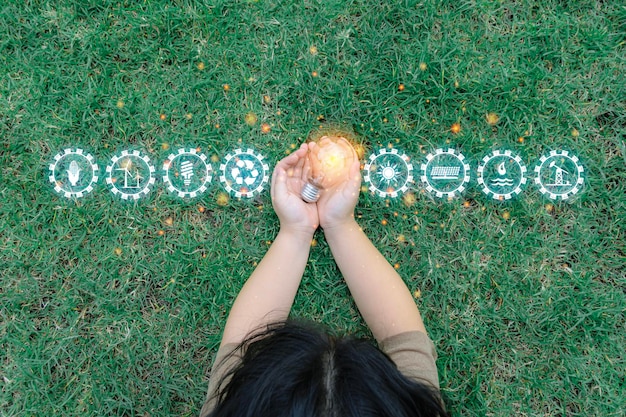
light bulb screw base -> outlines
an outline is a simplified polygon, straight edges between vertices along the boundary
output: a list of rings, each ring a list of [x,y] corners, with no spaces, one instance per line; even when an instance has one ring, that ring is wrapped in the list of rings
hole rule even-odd
[[[320,192],[320,188],[309,182],[307,182],[302,189],[300,196],[301,196],[302,200],[308,203],[314,203],[319,200]]]

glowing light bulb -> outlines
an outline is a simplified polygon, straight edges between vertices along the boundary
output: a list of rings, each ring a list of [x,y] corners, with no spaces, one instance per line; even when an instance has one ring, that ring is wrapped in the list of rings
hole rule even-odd
[[[332,187],[348,176],[349,168],[353,161],[354,151],[351,145],[345,138],[337,137],[323,136],[316,142],[309,144],[308,160],[310,169],[310,174],[307,182],[304,186],[301,192],[301,197],[305,202],[312,203],[318,201],[322,190]]]

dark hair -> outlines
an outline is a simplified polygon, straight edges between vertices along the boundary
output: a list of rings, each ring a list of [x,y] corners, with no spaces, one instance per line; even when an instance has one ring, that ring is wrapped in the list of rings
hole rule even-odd
[[[334,337],[310,324],[288,322],[270,326],[265,331],[256,334],[241,345],[239,349],[245,349],[242,361],[225,375],[217,390],[217,404],[210,417],[275,417],[279,416],[318,417],[386,416],[391,417],[426,416],[448,416],[444,408],[438,391],[432,387],[417,382],[402,375],[390,358],[369,341],[350,337]]]

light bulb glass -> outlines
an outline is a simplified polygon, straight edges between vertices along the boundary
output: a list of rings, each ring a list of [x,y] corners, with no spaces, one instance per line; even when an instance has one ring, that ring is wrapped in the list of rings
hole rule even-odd
[[[322,190],[331,188],[346,178],[354,157],[354,150],[351,144],[343,137],[327,136],[323,136],[317,141],[309,145],[309,151],[307,156],[310,169],[307,183],[303,187],[301,194],[302,199],[307,202],[316,202],[319,198]]]

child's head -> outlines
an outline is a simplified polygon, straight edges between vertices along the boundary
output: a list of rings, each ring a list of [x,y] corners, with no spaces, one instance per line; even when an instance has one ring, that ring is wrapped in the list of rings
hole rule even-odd
[[[288,323],[271,327],[266,331],[253,337],[245,343],[245,353],[242,360],[224,379],[228,382],[218,389],[217,405],[212,416],[260,417],[267,416],[355,417],[374,416],[447,416],[437,391],[426,385],[420,384],[403,376],[388,357],[368,341],[351,338],[336,338],[308,325]]]

